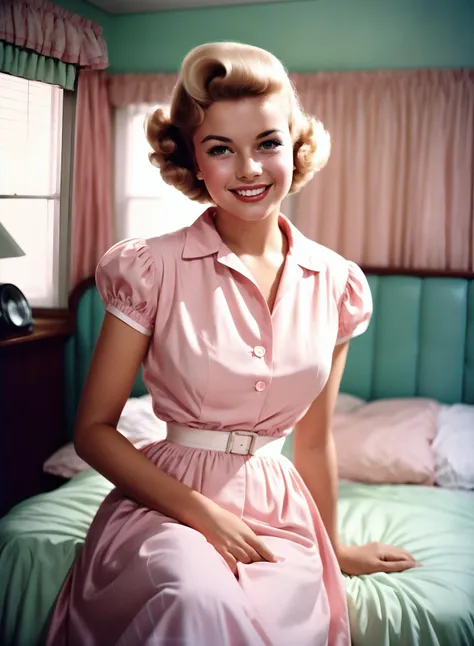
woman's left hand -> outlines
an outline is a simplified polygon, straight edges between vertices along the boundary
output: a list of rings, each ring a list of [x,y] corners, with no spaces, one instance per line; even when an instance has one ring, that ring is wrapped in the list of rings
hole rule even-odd
[[[337,555],[341,571],[347,574],[356,576],[366,574],[371,574],[377,572],[399,572],[416,567],[420,566],[416,559],[404,549],[376,542],[360,546],[341,546],[338,551]]]

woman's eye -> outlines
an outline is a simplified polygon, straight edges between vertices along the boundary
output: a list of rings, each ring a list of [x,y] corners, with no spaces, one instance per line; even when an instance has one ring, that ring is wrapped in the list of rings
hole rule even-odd
[[[278,140],[266,140],[261,143],[260,147],[264,149],[265,150],[274,150],[280,146],[282,146],[282,142]]]
[[[220,156],[226,153],[230,149],[226,146],[222,145],[218,145],[213,147],[207,151],[209,155],[214,156]]]

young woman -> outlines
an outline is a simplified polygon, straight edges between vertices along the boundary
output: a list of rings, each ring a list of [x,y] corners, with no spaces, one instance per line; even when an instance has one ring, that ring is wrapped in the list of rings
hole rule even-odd
[[[327,161],[330,139],[320,123],[303,113],[283,65],[271,54],[258,48],[231,42],[196,47],[184,60],[168,116],[158,109],[147,122],[147,136],[154,150],[150,161],[160,167],[163,178],[192,199],[214,204],[191,227],[155,239],[122,241],[107,252],[97,268],[97,285],[106,306],[106,314],[85,387],[76,426],[75,443],[79,455],[117,486],[102,504],[90,528],[85,545],[69,575],[53,612],[48,646],[164,645],[201,646],[349,646],[350,636],[341,570],[352,574],[413,568],[415,560],[402,549],[375,544],[349,548],[338,543],[336,518],[337,474],[330,425],[350,339],[366,330],[372,310],[370,291],[360,268],[304,236],[279,212],[283,197],[304,185]],[[157,417],[168,422],[168,438],[138,451],[115,429],[141,363]],[[285,436],[294,429],[294,463],[279,455]]]

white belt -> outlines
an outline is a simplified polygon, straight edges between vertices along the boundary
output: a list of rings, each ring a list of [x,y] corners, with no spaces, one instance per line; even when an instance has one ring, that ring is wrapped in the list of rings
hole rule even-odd
[[[167,423],[167,441],[173,443],[193,448],[214,450],[241,455],[280,455],[286,437],[277,437],[263,436],[251,431],[242,431],[238,430],[230,432],[196,429],[171,423]]]

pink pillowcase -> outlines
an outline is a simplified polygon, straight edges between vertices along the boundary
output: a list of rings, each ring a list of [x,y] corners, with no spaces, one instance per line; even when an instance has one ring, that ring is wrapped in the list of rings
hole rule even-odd
[[[336,414],[334,418],[333,429],[338,461],[339,478],[368,483],[413,484],[433,485],[435,480],[435,460],[431,445],[436,435],[437,421],[440,405],[432,400],[411,398],[413,399],[389,399],[371,402],[355,412]]]

